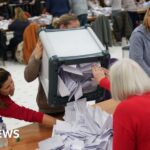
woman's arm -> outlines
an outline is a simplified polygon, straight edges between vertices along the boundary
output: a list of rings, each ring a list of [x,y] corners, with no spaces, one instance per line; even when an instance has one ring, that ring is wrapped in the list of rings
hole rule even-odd
[[[11,97],[6,96],[8,97],[6,97],[2,99],[0,100],[2,100],[6,103],[7,107],[8,108],[1,108],[0,110],[0,114],[1,116],[13,118],[26,121],[31,122],[37,122],[42,124],[48,126],[52,127],[55,123],[56,121],[56,119],[52,117],[42,113],[43,112],[38,112],[28,108],[21,106],[20,106],[12,101],[10,98]]]
[[[24,71],[24,77],[26,81],[30,82],[36,79],[39,75],[41,65],[41,61],[43,50],[43,49],[42,45],[40,41],[38,41],[36,45],[36,47],[31,56],[29,60],[29,62]]]
[[[51,127],[55,124],[56,124],[56,118],[52,117],[48,115],[44,114],[43,117],[43,118],[41,123],[46,126]]]
[[[107,70],[103,68],[101,68],[97,66],[93,66],[92,69],[92,71],[94,79],[97,83],[98,85],[99,83],[100,87],[102,87],[108,90],[110,90],[110,82],[108,78],[109,76],[108,70]]]
[[[101,87],[109,91],[110,91],[110,82],[108,78],[106,77],[104,77],[104,78],[100,80],[99,85]]]

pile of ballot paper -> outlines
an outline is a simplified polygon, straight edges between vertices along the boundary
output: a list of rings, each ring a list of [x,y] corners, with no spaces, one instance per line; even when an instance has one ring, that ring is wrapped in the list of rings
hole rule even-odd
[[[69,100],[74,96],[75,101],[83,96],[83,94],[88,93],[95,91],[96,91],[97,87],[97,83],[93,80],[92,79],[92,72],[91,70],[93,65],[101,66],[99,62],[95,63],[85,63],[77,65],[63,65],[59,68],[58,83],[58,95],[62,97],[69,96]]]
[[[98,108],[91,107],[86,105],[86,99],[82,99],[77,101],[68,103],[66,107],[65,108],[65,112],[64,121],[60,121],[58,120],[54,126],[53,129],[52,137],[38,143],[39,147],[39,150],[112,150],[112,116],[103,111]]]

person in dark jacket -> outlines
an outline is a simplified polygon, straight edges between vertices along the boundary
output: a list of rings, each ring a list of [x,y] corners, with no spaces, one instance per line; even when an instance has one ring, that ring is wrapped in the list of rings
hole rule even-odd
[[[17,46],[23,39],[23,33],[25,29],[29,24],[29,21],[28,21],[26,16],[25,15],[24,11],[19,7],[18,7],[16,8],[15,9],[15,18],[13,22],[8,26],[8,28],[10,31],[14,31],[14,36],[10,41],[9,45],[8,46],[8,50],[11,50],[12,54],[12,58],[14,58],[15,50]]]
[[[29,0],[29,5],[30,11],[29,11],[32,16],[39,16],[41,14],[41,10],[40,6],[41,8],[40,4],[40,0]]]
[[[87,21],[88,7],[88,1],[86,0],[69,0],[70,7],[73,14],[74,12],[75,16],[76,14],[80,22],[80,25],[83,26],[87,24],[88,20]]]
[[[7,0],[0,0],[0,20],[7,19],[9,19],[9,15],[8,2]]]
[[[54,16],[52,17],[59,17],[64,14],[69,13],[70,9],[68,0],[46,0],[46,8],[47,12],[51,14],[52,15]]]

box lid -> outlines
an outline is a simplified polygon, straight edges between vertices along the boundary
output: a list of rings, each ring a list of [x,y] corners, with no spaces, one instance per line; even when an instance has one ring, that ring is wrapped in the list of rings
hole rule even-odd
[[[51,30],[45,29],[47,30],[41,30],[39,34],[41,40],[45,50],[46,50],[49,57],[56,55],[59,57],[63,57],[80,56],[93,54],[100,53],[105,49],[104,47],[91,28],[89,27],[85,28],[85,27],[83,28],[70,29],[60,30],[61,29],[55,30]]]

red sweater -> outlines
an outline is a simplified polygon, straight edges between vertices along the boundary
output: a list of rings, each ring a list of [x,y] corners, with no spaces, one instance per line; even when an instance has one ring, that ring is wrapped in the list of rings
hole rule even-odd
[[[132,96],[127,99],[122,101],[117,107],[114,113],[113,118],[113,129],[114,133],[113,138],[113,150],[150,150],[150,93],[146,93],[140,96]],[[103,87],[108,89],[110,86],[109,81],[107,78],[103,78],[100,82],[100,84]]]
[[[0,95],[0,99],[2,102],[3,100],[6,105],[7,103],[8,108],[5,109],[4,107],[4,109],[0,108],[0,114],[1,116],[13,118],[27,121],[32,122],[37,122],[41,123],[43,118],[43,113],[34,111],[34,110],[29,109],[22,106],[20,106],[13,102],[9,96],[4,96]]]

